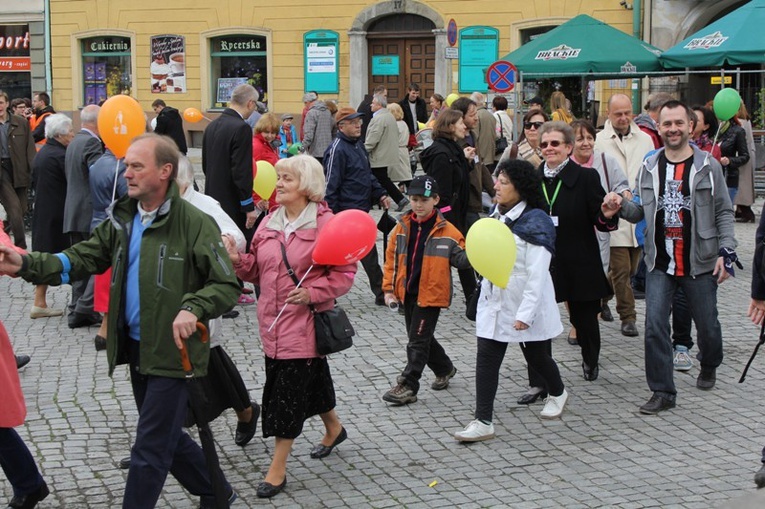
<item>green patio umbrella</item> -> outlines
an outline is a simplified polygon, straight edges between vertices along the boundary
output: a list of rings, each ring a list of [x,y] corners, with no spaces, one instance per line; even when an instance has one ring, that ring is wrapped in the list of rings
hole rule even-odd
[[[659,60],[661,50],[621,31],[605,23],[586,15],[580,15],[574,18],[506,55],[501,59],[511,62],[522,72],[524,77],[546,76],[587,75],[598,72],[598,78],[613,77],[637,77],[644,76],[646,72],[662,70]]]
[[[665,51],[661,56],[661,61],[666,68],[720,67],[726,64],[732,65],[765,63],[765,38],[760,33],[765,25],[765,0],[753,0],[695,33],[678,44]]]

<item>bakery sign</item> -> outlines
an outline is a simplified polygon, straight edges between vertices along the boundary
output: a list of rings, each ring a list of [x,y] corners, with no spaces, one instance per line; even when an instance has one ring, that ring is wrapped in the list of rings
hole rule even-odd
[[[151,37],[151,59],[150,68],[152,93],[186,93],[185,38],[179,35],[157,35]]]
[[[542,60],[546,61],[551,60],[565,60],[577,58],[582,50],[573,48],[572,48],[564,44],[559,45],[559,46],[546,50],[539,51],[534,60]]]
[[[691,39],[683,48],[690,50],[707,50],[711,48],[715,48],[721,46],[729,37],[725,36],[719,31],[702,37]]]
[[[0,25],[0,72],[8,72],[31,71],[29,24],[24,25]]]

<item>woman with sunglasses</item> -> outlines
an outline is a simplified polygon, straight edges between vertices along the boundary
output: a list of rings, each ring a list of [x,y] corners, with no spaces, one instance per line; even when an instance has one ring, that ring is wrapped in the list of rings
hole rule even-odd
[[[519,137],[517,144],[511,143],[503,153],[498,164],[506,160],[519,158],[527,161],[537,168],[542,162],[542,155],[539,145],[539,130],[544,123],[551,119],[544,110],[536,109],[531,109],[524,115],[522,124],[523,130]]]
[[[599,369],[600,337],[598,315],[601,310],[601,300],[612,292],[610,284],[603,269],[595,229],[605,232],[616,230],[618,226],[618,215],[614,214],[607,218],[600,209],[605,193],[596,170],[578,165],[571,157],[575,142],[574,130],[563,121],[545,123],[539,131],[541,151],[545,162],[540,168],[543,175],[542,189],[546,204],[546,209],[556,227],[555,257],[551,266],[557,302],[568,302],[570,321],[576,329],[583,360],[582,367],[585,380],[592,381],[598,379]]]

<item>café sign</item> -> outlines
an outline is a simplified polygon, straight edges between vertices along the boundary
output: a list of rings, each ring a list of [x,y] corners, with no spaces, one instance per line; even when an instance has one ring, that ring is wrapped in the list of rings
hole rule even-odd
[[[214,51],[223,53],[246,52],[261,52],[266,51],[266,37],[242,35],[220,37],[214,40]]]

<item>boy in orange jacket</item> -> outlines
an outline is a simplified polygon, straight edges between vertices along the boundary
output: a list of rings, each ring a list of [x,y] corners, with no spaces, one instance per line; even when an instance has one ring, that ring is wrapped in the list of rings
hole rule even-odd
[[[403,305],[409,341],[407,347],[407,364],[401,375],[397,377],[397,384],[384,394],[382,400],[397,405],[403,405],[417,401],[420,379],[426,364],[437,377],[430,387],[434,390],[445,390],[457,370],[443,348],[433,335],[441,309],[451,305],[452,288],[451,267],[469,268],[463,236],[456,227],[447,221],[435,207],[439,201],[437,181],[429,176],[418,176],[409,184],[408,191],[412,210],[402,215],[391,234],[391,240],[388,245],[382,286],[386,304],[390,306]]]

